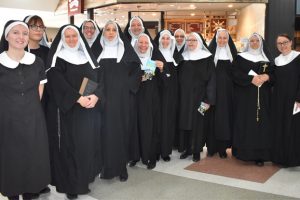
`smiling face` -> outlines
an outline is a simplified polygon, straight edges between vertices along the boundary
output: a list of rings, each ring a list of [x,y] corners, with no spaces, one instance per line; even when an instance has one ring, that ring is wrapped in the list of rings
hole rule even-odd
[[[227,33],[224,31],[220,31],[218,35],[217,42],[217,43],[219,47],[225,47],[228,42]]]
[[[112,41],[117,35],[117,30],[114,24],[110,23],[111,24],[107,24],[104,29],[104,33],[103,33],[105,38],[109,41]]]
[[[67,45],[71,48],[77,47],[76,46],[78,42],[78,36],[77,32],[73,29],[71,28],[67,28],[64,32],[65,41]]]
[[[92,38],[95,33],[95,29],[96,29],[94,25],[91,21],[88,21],[84,23],[83,28],[83,33],[86,39],[92,39]]]
[[[133,19],[131,24],[130,29],[133,34],[137,36],[142,32],[142,26],[141,22],[137,19]]]
[[[139,37],[137,45],[138,45],[138,48],[139,52],[143,54],[146,53],[149,47],[149,41],[146,35],[145,37],[144,35],[140,37]]]
[[[182,45],[185,37],[184,33],[181,31],[177,31],[174,36],[176,40],[176,42],[178,45]]]
[[[171,40],[170,36],[168,34],[164,34],[161,39],[161,46],[162,44],[163,48],[167,48],[170,44]]]
[[[251,37],[249,41],[250,45],[250,48],[255,50],[259,48],[261,44],[260,45],[260,41],[259,38],[255,35]]]
[[[281,54],[282,53],[284,55],[286,55],[290,53],[292,49],[292,41],[285,37],[281,36],[280,35],[277,39],[276,44],[277,42],[277,47]]]
[[[8,41],[9,45],[9,49],[23,49],[27,46],[29,39],[29,33],[28,29],[24,26],[19,24],[11,28],[11,30],[9,31],[7,36],[6,39]]]
[[[196,37],[192,34],[188,36],[187,40],[187,44],[188,48],[190,51],[194,51],[197,47],[198,45],[198,41]]]

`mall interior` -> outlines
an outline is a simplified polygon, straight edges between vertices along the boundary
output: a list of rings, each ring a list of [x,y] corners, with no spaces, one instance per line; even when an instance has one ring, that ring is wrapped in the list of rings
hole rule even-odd
[[[208,44],[218,28],[224,28],[229,31],[236,45],[238,50],[242,48],[243,40],[255,32],[262,34],[274,55],[278,54],[275,44],[276,36],[281,33],[287,33],[294,37],[294,48],[300,51],[300,0],[172,0],[129,1],[123,0],[81,0],[82,7],[80,12],[72,15],[68,12],[68,0],[53,0],[49,1],[33,0],[0,0],[0,34],[4,25],[10,19],[22,19],[28,15],[38,15],[42,17],[47,28],[46,30],[50,43],[60,27],[65,24],[70,23],[80,26],[84,19],[94,19],[101,29],[108,20],[115,20],[123,30],[132,16],[139,16],[145,21],[145,25],[153,38],[161,29],[168,29],[172,31],[181,28],[185,30],[187,34],[191,32],[198,32],[202,34]],[[263,167],[256,166],[252,163],[248,163],[236,160],[230,153],[230,149],[227,148],[228,158],[224,160],[217,156],[211,157],[206,157],[206,148],[204,148],[199,162],[194,163],[191,158],[183,160],[179,159],[180,154],[174,150],[170,162],[159,161],[153,170],[149,170],[140,163],[133,167],[128,167],[129,178],[127,182],[121,182],[117,179],[105,180],[98,178],[90,185],[91,192],[86,195],[80,195],[78,199],[87,200],[182,200],[198,200],[202,199],[213,200],[253,200],[279,200],[300,199],[300,167],[284,168],[268,163]],[[40,196],[39,200],[61,200],[66,199],[66,195],[56,192],[55,187],[50,186],[52,192]],[[6,198],[0,195],[0,200],[6,200]]]

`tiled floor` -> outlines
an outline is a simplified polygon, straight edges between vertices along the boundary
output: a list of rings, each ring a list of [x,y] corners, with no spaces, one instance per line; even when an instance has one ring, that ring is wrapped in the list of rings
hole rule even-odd
[[[294,168],[283,168],[278,171],[270,178],[264,183],[260,183],[231,178],[209,174],[187,170],[183,169],[193,163],[190,157],[184,160],[179,160],[179,153],[174,151],[170,162],[164,162],[162,161],[158,162],[156,167],[154,171],[177,176],[184,177],[190,179],[214,183],[232,187],[245,189],[249,190],[262,192],[291,197],[300,198],[300,167]],[[56,193],[54,187],[51,187],[51,195],[41,196],[39,200],[62,200],[66,199],[65,195],[63,194]],[[94,200],[97,198],[90,197],[94,194],[92,190],[92,195],[83,195],[79,196],[79,200]],[[138,162],[137,168],[130,169],[130,173],[132,173],[139,168],[145,168],[145,166]],[[117,185],[121,188],[136,187],[133,185],[128,185],[128,183],[121,183],[124,185]],[[120,184],[119,181],[114,181],[106,183],[112,187],[113,185]],[[97,188],[95,184],[99,184],[102,180],[97,180],[91,188]],[[206,154],[205,149],[201,156],[203,159]],[[4,200],[5,198],[0,196],[0,200]],[[129,179],[134,177],[130,176]]]

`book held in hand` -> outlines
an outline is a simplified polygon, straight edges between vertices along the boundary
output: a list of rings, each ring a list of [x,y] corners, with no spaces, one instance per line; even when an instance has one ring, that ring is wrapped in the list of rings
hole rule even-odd
[[[98,83],[94,81],[92,81],[92,80],[85,77],[84,77],[82,82],[81,85],[79,92],[82,96],[86,96],[90,95],[94,93],[98,86]]]

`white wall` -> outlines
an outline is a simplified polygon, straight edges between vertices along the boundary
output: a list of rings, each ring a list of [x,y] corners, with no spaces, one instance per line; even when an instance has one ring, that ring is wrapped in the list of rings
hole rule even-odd
[[[265,31],[265,17],[266,5],[264,4],[252,4],[240,10],[237,19],[238,19],[237,28],[237,41],[239,41],[243,38],[248,38],[253,32],[257,32],[258,33],[264,37]]]

